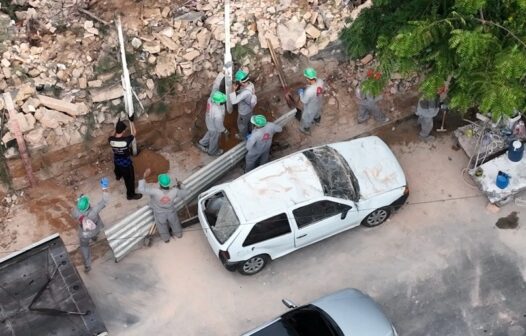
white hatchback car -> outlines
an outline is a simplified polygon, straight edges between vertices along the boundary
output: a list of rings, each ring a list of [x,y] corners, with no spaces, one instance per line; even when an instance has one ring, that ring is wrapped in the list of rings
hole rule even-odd
[[[199,220],[209,243],[213,250],[228,270],[236,270],[245,275],[252,275],[262,270],[269,261],[361,224],[370,227],[379,225],[386,221],[392,212],[404,204],[409,194],[403,169],[389,148],[379,137],[372,136],[313,148],[295,153],[262,166],[230,182],[213,187],[199,196],[198,203]]]

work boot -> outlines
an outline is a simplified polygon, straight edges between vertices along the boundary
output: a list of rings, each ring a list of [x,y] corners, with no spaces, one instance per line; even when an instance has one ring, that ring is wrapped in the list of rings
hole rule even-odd
[[[169,243],[169,239],[164,241],[165,243]]]
[[[300,127],[298,128],[301,133],[302,131],[302,133],[307,135],[311,135],[310,128],[306,129],[303,129],[302,127]]]
[[[314,122],[317,124],[320,124],[321,120],[321,115],[320,117],[314,118]]]
[[[197,146],[197,148],[206,153],[208,152],[208,149],[204,146],[199,143],[195,146]]]
[[[428,142],[430,142],[434,140],[435,138],[434,136],[430,135],[424,137],[422,136],[419,137],[423,140],[423,141],[427,143]]]
[[[84,269],[84,273],[89,273],[91,269],[91,266],[85,266]]]
[[[220,149],[215,153],[211,154],[209,153],[210,156],[215,156],[213,157],[218,156],[219,156],[223,154],[225,152],[221,149]]]
[[[142,194],[138,193],[137,193],[132,196],[127,196],[127,199],[130,200],[138,200],[142,198]]]

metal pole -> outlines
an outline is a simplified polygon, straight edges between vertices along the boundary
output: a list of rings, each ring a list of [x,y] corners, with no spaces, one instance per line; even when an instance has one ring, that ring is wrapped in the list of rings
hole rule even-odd
[[[231,50],[230,20],[230,0],[225,0],[225,13],[224,17],[225,33],[225,48],[224,61],[225,83],[225,89],[227,97],[232,89],[232,77],[233,69]],[[227,98],[227,105],[226,105],[228,114],[232,112],[232,104],[229,98]]]
[[[31,163],[27,150],[23,136],[16,118],[16,111],[12,99],[11,94],[7,92],[3,93],[5,107],[9,113],[10,119],[9,117],[10,128],[17,141],[19,153],[23,161],[27,176],[30,183],[32,187],[36,185],[36,181],[33,174]]]
[[[124,92],[124,97],[125,109],[129,117],[134,116],[133,97],[130,78],[129,73],[127,66],[126,56],[124,42],[121,20],[118,14],[115,21],[118,33],[118,37],[120,46],[120,53],[122,66],[123,70],[123,74],[121,80]],[[137,149],[136,138],[132,143],[132,151],[133,155],[137,155]]]

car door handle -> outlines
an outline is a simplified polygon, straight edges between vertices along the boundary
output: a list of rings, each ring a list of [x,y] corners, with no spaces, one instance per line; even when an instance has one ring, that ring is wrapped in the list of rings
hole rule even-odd
[[[305,234],[298,236],[297,239],[299,239],[307,236],[307,234]]]

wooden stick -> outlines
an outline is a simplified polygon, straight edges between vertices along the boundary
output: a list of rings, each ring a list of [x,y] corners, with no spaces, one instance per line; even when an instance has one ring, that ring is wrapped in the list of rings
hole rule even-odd
[[[9,113],[9,117],[10,128],[17,141],[19,153],[22,159],[30,185],[32,186],[36,186],[36,181],[33,174],[31,163],[27,150],[23,136],[16,118],[16,113],[15,107],[13,103],[11,95],[9,92],[4,92],[3,96],[5,104],[5,107]]]
[[[78,11],[85,14],[90,17],[99,22],[105,25],[109,25],[109,22],[106,21],[100,18],[91,12],[87,10],[80,8],[78,8]]]

